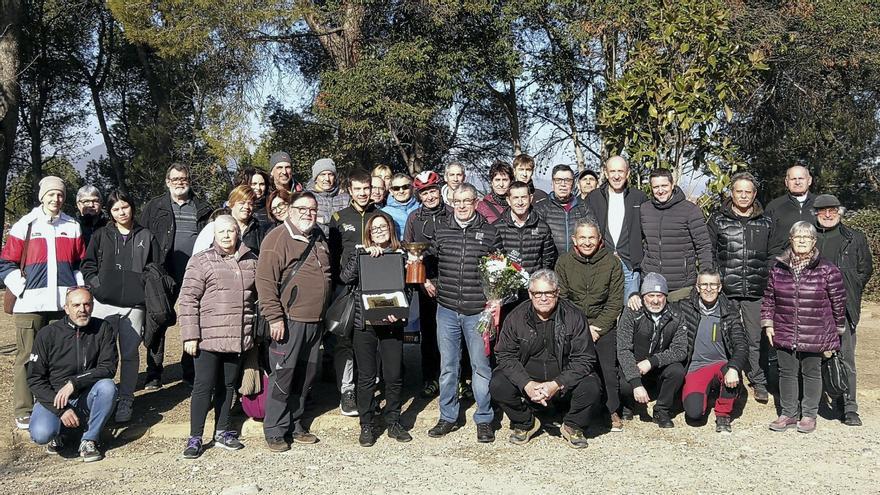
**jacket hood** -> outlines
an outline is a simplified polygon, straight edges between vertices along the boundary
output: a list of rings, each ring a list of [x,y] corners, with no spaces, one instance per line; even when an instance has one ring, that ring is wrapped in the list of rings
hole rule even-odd
[[[669,200],[664,203],[660,203],[656,198],[652,197],[651,201],[654,206],[658,209],[662,210],[671,208],[673,206],[686,200],[686,198],[683,192],[679,186],[674,186],[672,193]]]
[[[723,202],[720,210],[725,216],[737,220],[744,218],[735,213],[733,210],[733,202],[731,198],[726,198]],[[758,218],[764,214],[764,210],[762,204],[757,200],[754,201],[752,214],[747,218],[750,220]]]

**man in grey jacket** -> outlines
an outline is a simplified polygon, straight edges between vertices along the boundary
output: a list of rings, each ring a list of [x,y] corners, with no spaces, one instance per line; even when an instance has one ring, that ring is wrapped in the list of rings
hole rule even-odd
[[[636,311],[626,308],[618,324],[617,347],[620,375],[620,393],[625,406],[621,415],[623,420],[632,420],[635,402],[645,406],[652,398],[656,398],[653,421],[661,428],[674,428],[670,413],[676,394],[683,384],[685,373],[683,362],[687,359],[688,345],[687,327],[679,310],[667,304],[668,287],[663,275],[651,272],[645,276],[641,288],[642,308]]]

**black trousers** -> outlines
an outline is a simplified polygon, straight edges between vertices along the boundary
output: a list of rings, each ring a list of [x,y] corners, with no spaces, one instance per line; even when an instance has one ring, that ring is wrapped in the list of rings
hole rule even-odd
[[[595,407],[601,402],[601,381],[595,373],[589,375],[571,389],[565,390],[562,394],[558,394],[552,399],[554,403],[566,409],[564,417],[564,425],[581,430],[587,430]],[[505,374],[495,372],[492,377],[489,387],[491,397],[499,405],[510,420],[512,428],[527,429],[534,423],[534,412],[544,409],[542,405],[531,401],[522,389],[511,382]]]
[[[419,319],[421,339],[420,343],[421,357],[421,368],[423,381],[439,380],[440,368],[440,355],[437,340],[437,323],[436,319],[437,305],[436,299],[427,295],[421,285],[418,292],[419,302]]]
[[[190,421],[191,425],[190,436],[203,436],[206,417],[213,404],[215,419],[215,432],[225,431],[229,429],[229,415],[240,369],[241,357],[240,353],[222,353],[200,350],[194,360],[194,367],[195,375],[192,393]]]
[[[263,427],[266,438],[284,436],[291,431],[291,424],[295,431],[304,431],[301,421],[304,412],[307,395],[317,373],[319,352],[321,340],[321,326],[318,322],[310,323],[288,320],[285,338],[279,341],[271,341],[269,348],[269,362],[272,372],[269,379],[269,388],[266,398]]]
[[[377,378],[380,364],[377,360],[377,355],[381,356],[382,375],[385,385],[385,407],[386,423],[390,425],[398,421],[401,409],[403,337],[403,325],[384,325],[376,326],[368,325],[363,329],[354,329],[352,342],[358,369],[356,396],[360,424],[372,424],[376,398]]]
[[[618,382],[617,349],[616,348],[617,334],[615,329],[600,337],[595,343],[601,375],[602,383],[604,387],[606,395],[605,407],[610,414],[616,412],[620,407],[620,392]]]
[[[661,368],[655,368],[640,378],[651,399],[657,400],[653,410],[669,413],[673,406],[676,394],[680,391],[684,381],[685,371],[682,363],[673,363]],[[633,394],[634,387],[620,375],[620,394],[625,405],[631,410],[635,408],[635,400]]]
[[[160,336],[154,341],[154,345],[146,350],[146,375],[147,381],[156,380],[161,381],[162,375],[164,371],[165,335],[167,329],[163,329]],[[182,379],[186,381],[194,381],[194,357],[182,351],[180,360],[180,364],[182,369]],[[182,282],[182,274],[180,280],[176,280],[176,284],[175,291],[172,295],[173,300],[169,302],[175,306],[179,296],[179,292]]]

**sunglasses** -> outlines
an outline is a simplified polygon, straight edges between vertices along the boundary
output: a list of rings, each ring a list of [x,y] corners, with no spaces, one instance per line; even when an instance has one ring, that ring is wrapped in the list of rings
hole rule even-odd
[[[408,184],[405,185],[391,186],[390,187],[391,190],[396,192],[409,190],[412,186]]]

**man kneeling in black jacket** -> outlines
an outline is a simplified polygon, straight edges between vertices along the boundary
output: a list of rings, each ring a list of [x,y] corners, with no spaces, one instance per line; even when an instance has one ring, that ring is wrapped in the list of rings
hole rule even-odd
[[[79,428],[81,418],[89,420],[79,448],[80,457],[86,462],[97,461],[103,457],[97,446],[101,430],[113,412],[117,391],[113,378],[117,369],[118,358],[114,330],[105,320],[91,318],[93,307],[93,296],[87,288],[79,287],[68,290],[64,307],[67,316],[41,329],[37,334],[27,366],[28,384],[37,402],[32,413],[29,431],[33,442],[42,445],[47,444],[46,452],[57,453],[63,446],[60,435],[62,427]]]
[[[588,426],[594,407],[599,404],[601,396],[601,383],[595,372],[597,356],[586,318],[578,308],[566,300],[559,300],[559,284],[556,272],[542,268],[532,275],[529,285],[529,301],[523,302],[507,316],[495,348],[498,365],[490,383],[490,394],[511,420],[512,433],[509,439],[514,444],[525,444],[540,427],[531,410],[545,405],[552,400],[569,401],[561,432],[570,447],[583,449],[588,444],[583,432]]]

